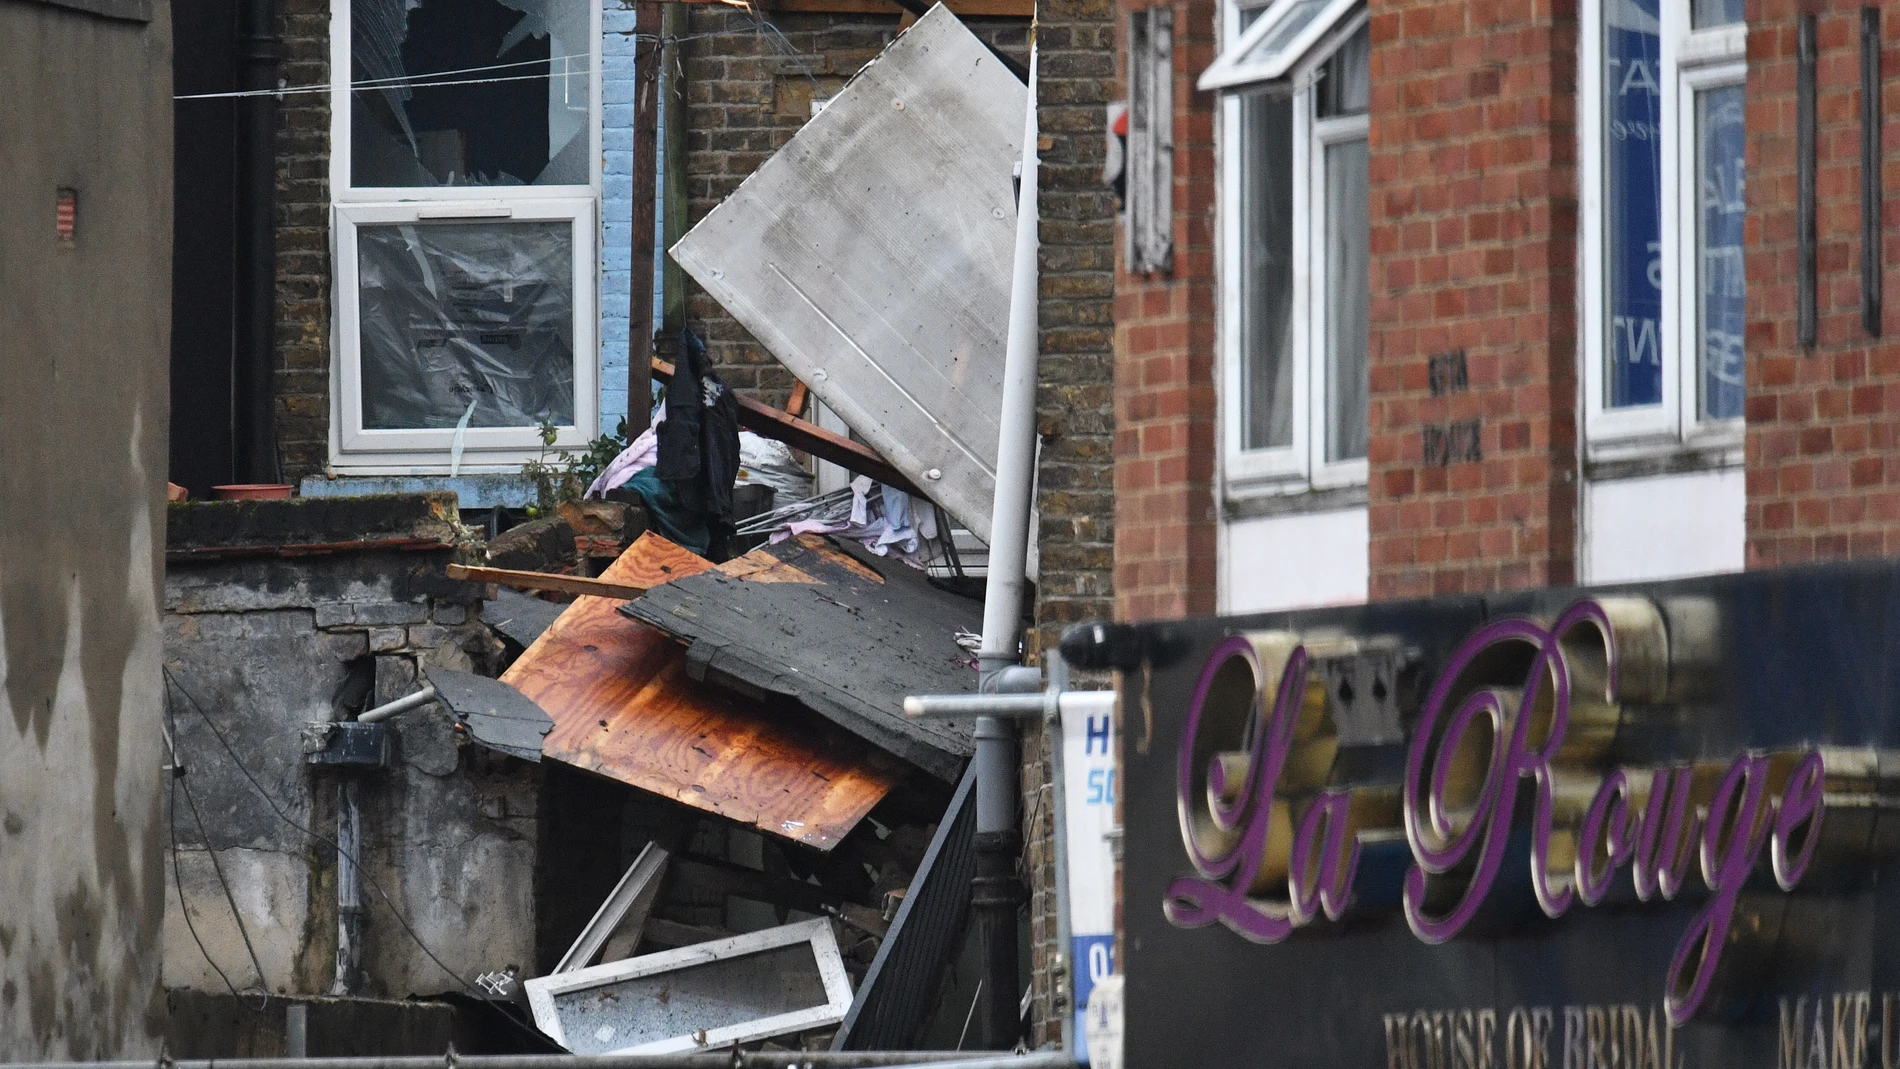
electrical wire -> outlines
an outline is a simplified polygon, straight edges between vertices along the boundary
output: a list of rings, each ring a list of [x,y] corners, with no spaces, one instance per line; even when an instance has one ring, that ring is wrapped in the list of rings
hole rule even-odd
[[[336,841],[301,824],[282,810],[273,797],[249,771],[204,707],[177,679],[167,666],[161,669],[166,682],[168,704],[170,688],[175,687],[203,720],[238,771],[280,820],[318,842],[335,850],[353,864],[362,880],[380,897],[401,928],[431,962],[457,982],[462,993],[469,994],[501,1009],[503,1018],[539,1043],[547,1041],[544,1034],[524,1023],[500,1003],[486,998],[475,985],[471,984],[452,969],[431,949],[382,887],[361,864],[359,857],[344,850]]]
[[[336,841],[307,827],[285,813],[272,796],[257,780],[238,757],[221,731],[205,709],[168,669],[163,670],[168,686],[175,687],[205,722],[238,771],[265,801],[267,805],[284,823],[334,850],[354,864],[362,878],[382,899],[403,929],[429,959],[458,983],[466,991],[476,991],[475,987],[442,961],[419,935],[378,882],[364,869],[358,857],[342,849]]]
[[[217,852],[210,842],[210,837],[189,786],[182,776],[173,776],[173,786],[182,789],[206,848],[206,853],[231,912],[255,971],[259,988],[264,998],[258,1007],[259,1013],[269,1007],[270,994],[262,965],[217,857]],[[182,885],[180,891],[182,902]]]
[[[181,913],[189,933],[207,963],[232,994],[234,1002],[241,1006],[247,1006],[237,989],[209,951],[196,929],[184,891],[176,826],[177,800],[177,787],[184,770],[178,761],[175,746],[172,746],[172,765],[168,772],[171,778],[171,796],[168,811],[168,835],[174,875],[174,884],[178,894]],[[165,713],[168,720],[174,719],[168,687],[166,694]],[[172,726],[166,733],[168,745],[176,728]]]
[[[559,72],[552,69],[554,63],[578,59],[591,59],[591,53],[578,53],[570,55],[484,66],[349,82],[344,88],[357,92],[385,89],[425,88],[489,84],[527,80],[545,80],[593,73],[591,67],[570,67]],[[276,88],[193,94],[174,94],[173,101],[252,98],[329,93],[339,88],[330,82],[280,86]],[[677,44],[699,39],[757,32],[755,27],[670,37],[633,31],[619,31],[619,36],[639,41]],[[484,78],[452,78],[448,76],[508,69],[548,64],[548,71],[529,74]]]

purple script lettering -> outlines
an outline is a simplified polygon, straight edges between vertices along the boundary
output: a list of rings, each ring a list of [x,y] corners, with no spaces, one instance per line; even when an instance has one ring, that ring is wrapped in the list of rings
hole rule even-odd
[[[1217,921],[1255,942],[1278,942],[1321,913],[1336,920],[1346,907],[1359,850],[1350,819],[1350,795],[1322,789],[1307,804],[1289,844],[1291,803],[1277,795],[1307,693],[1307,653],[1297,644],[1286,652],[1271,710],[1260,709],[1261,654],[1247,637],[1235,636],[1218,645],[1196,689],[1177,765],[1179,813],[1188,854],[1200,876],[1176,879],[1168,888],[1164,910],[1173,925],[1197,928]],[[1255,898],[1271,888],[1284,851],[1285,897]],[[1240,752],[1221,752],[1221,742],[1248,746]],[[1223,712],[1240,714],[1221,724],[1209,723]],[[1229,740],[1218,737],[1220,726],[1238,729]]]
[[[1584,599],[1546,626],[1529,619],[1503,619],[1478,630],[1451,657],[1424,702],[1407,757],[1401,816],[1414,861],[1403,886],[1403,912],[1417,937],[1434,944],[1456,936],[1481,908],[1499,873],[1513,827],[1529,823],[1532,890],[1546,915],[1559,918],[1574,902],[1600,904],[1625,864],[1640,900],[1672,899],[1687,885],[1695,861],[1710,895],[1675,950],[1665,981],[1665,1008],[1673,1025],[1685,1023],[1709,995],[1741,889],[1766,849],[1778,886],[1791,891],[1808,867],[1820,837],[1825,771],[1820,753],[1742,754],[1715,781],[1713,768],[1680,763],[1651,769],[1603,766],[1602,725],[1616,723],[1619,693],[1618,629],[1630,619],[1628,604]],[[1177,805],[1183,840],[1197,875],[1173,880],[1163,901],[1166,917],[1179,928],[1220,923],[1255,942],[1277,942],[1322,916],[1337,921],[1349,905],[1359,857],[1357,793],[1325,785],[1332,754],[1313,741],[1329,733],[1323,693],[1308,688],[1308,652],[1295,634],[1270,632],[1230,637],[1215,647],[1193,693],[1177,762]],[[1595,768],[1599,786],[1575,828],[1555,829],[1554,766],[1575,774]],[[1667,648],[1653,606],[1637,603],[1655,626],[1652,638],[1632,638],[1633,647],[1654,656]],[[1576,861],[1551,868],[1553,830],[1574,834]],[[1661,698],[1659,676],[1639,674],[1635,697]]]

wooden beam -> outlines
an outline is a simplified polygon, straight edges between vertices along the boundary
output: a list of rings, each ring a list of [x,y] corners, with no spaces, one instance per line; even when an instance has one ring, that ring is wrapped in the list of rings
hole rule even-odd
[[[659,0],[639,0],[634,4],[636,39],[634,67],[637,80],[632,136],[633,140],[632,207],[629,326],[627,435],[630,440],[648,429],[651,413],[651,378],[644,370],[653,356],[653,339],[658,327],[654,315],[658,144],[659,46],[662,12]]]
[[[523,589],[540,590],[579,595],[598,596],[626,600],[639,597],[646,593],[647,588],[597,579],[520,570],[449,564],[447,568],[447,576],[452,579],[489,583]]]
[[[734,392],[739,405],[739,422],[741,426],[765,437],[774,439],[913,495],[928,496],[879,454],[867,446],[756,400]],[[673,364],[655,358],[652,362],[652,375],[662,381],[670,381],[674,371]]]
[[[796,417],[801,416],[806,406],[808,395],[808,388],[803,381],[796,381],[785,409],[788,414]]]

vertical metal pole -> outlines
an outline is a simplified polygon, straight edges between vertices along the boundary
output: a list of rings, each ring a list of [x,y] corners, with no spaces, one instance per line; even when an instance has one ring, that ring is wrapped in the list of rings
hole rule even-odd
[[[1861,295],[1863,330],[1872,338],[1882,334],[1883,309],[1883,253],[1882,220],[1883,208],[1882,147],[1881,13],[1879,7],[1862,7],[1860,20],[1861,128]]]
[[[1057,907],[1057,963],[1053,971],[1053,1007],[1060,1021],[1062,1050],[1074,1052],[1083,1038],[1075,1035],[1074,975],[1077,965],[1074,959],[1068,871],[1068,839],[1066,786],[1065,735],[1059,699],[1051,706],[1052,716],[1042,725],[1050,750],[1050,775],[1052,786],[1054,887]],[[1069,687],[1069,668],[1058,649],[1045,652],[1046,688],[1059,696]]]
[[[303,1058],[308,1056],[308,1040],[307,1036],[308,1008],[307,1003],[293,1002],[286,1007],[285,1030],[285,1056],[291,1058]]]
[[[363,905],[361,889],[361,876],[356,862],[362,857],[359,811],[354,781],[346,775],[338,784],[337,833],[338,941],[335,976],[331,995],[342,996],[354,994],[359,985],[361,970]]]
[[[1802,13],[1799,17],[1797,35],[1797,136],[1798,340],[1802,346],[1812,348],[1817,342],[1816,247],[1816,21],[1814,13]]]
[[[1032,44],[1020,179],[1012,293],[1007,334],[998,454],[979,666],[985,691],[1000,672],[1016,663],[1024,594],[1035,449],[1035,403],[1038,351],[1038,245],[1036,73],[1038,60]],[[982,950],[984,995],[979,1042],[984,1049],[1013,1048],[1020,1032],[1017,913],[1020,884],[1015,874],[1023,840],[1018,825],[1019,757],[1015,725],[1001,719],[983,716],[975,724],[977,784],[977,868],[972,901]]]

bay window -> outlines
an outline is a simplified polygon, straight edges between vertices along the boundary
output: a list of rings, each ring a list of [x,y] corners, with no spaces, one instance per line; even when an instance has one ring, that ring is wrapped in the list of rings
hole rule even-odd
[[[332,467],[354,473],[448,472],[454,450],[466,472],[513,470],[542,447],[541,425],[554,426],[557,447],[578,448],[597,433],[597,232],[599,211],[598,6],[583,0],[339,0],[332,14],[332,183],[336,322],[332,387]]]

